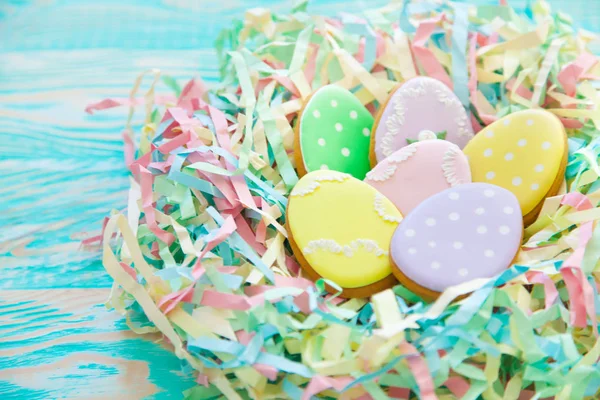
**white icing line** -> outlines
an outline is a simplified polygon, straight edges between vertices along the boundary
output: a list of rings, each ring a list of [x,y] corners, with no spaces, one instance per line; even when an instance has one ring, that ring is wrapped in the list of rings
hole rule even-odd
[[[455,145],[451,145],[445,153],[443,157],[442,166],[443,175],[448,183],[451,187],[464,183],[461,179],[457,178],[457,172],[456,174],[458,158],[461,152],[459,148]]]
[[[402,149],[398,151],[390,157],[388,157],[388,162],[398,164],[405,161],[411,157],[417,152],[417,149],[419,146],[418,142],[408,146],[403,147]]]
[[[386,159],[390,165],[384,169],[380,167],[379,170],[384,170],[378,173],[377,168],[367,173],[366,178],[370,180],[375,181],[382,182],[387,180],[392,177],[395,173],[397,169],[397,164],[399,164],[413,156],[417,151],[418,144],[416,142],[415,144],[404,147],[393,154]]]
[[[336,240],[330,239],[318,239],[309,241],[307,245],[303,250],[303,254],[312,254],[320,250],[338,254],[343,253],[346,257],[351,257],[361,248],[370,253],[372,253],[379,257],[388,255],[388,251],[381,249],[376,241],[371,239],[357,239],[353,240],[347,245],[341,245]]]
[[[369,171],[366,175],[366,179],[373,181],[382,182],[387,180],[393,176],[396,171],[397,166],[392,164],[385,168],[380,168]]]
[[[447,91],[441,88],[437,88],[435,91],[438,101],[445,105],[447,107],[455,106],[458,102],[459,106],[460,104],[456,98],[448,93]]]
[[[470,139],[474,137],[474,133],[468,128],[468,117],[466,112],[462,104],[458,103],[457,105],[460,116],[454,121],[458,124],[458,129],[457,133],[459,137],[464,138]]]
[[[397,222],[397,223],[401,222],[402,218],[393,216],[388,214],[385,212],[385,208],[383,203],[384,199],[384,196],[378,192],[376,192],[374,200],[374,208],[377,214],[384,220],[390,222]]]
[[[349,174],[338,172],[332,171],[328,174],[319,176],[313,178],[313,181],[300,188],[296,185],[289,196],[299,196],[301,197],[312,193],[320,186],[320,182],[342,182],[351,177]]]
[[[384,156],[386,157],[392,154],[394,150],[393,141],[394,137],[398,134],[404,122],[404,117],[405,111],[401,93],[399,93],[393,97],[393,104],[394,112],[385,122],[386,129],[381,141],[380,148]]]

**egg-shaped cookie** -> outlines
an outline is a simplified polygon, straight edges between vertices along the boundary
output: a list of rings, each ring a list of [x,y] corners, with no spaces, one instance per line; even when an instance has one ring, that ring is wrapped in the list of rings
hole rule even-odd
[[[426,298],[432,299],[449,287],[478,278],[491,278],[511,266],[521,244],[523,224],[518,201],[510,191],[494,185],[482,183],[468,183],[450,188],[427,199],[406,216],[393,235],[390,250],[394,273],[400,282],[416,293]]]
[[[554,115],[543,109],[520,111],[509,115],[495,122],[479,132],[463,150],[469,159],[473,182],[484,182],[494,184],[510,190],[518,199],[526,226],[535,221],[545,199],[558,193],[563,180],[568,158],[567,136],[561,121]]]
[[[365,181],[375,188],[389,199],[399,210],[405,216],[424,200],[437,193],[459,184],[471,182],[471,173],[467,159],[458,146],[445,140],[434,139],[420,141],[400,149],[382,161],[371,171],[367,175]]]
[[[429,130],[439,134],[441,138],[456,144],[462,149],[473,136],[472,127],[465,109],[455,94],[443,83],[433,78],[420,76],[408,80],[394,88],[387,101],[380,110],[373,128],[370,157],[372,167],[396,151],[408,145],[417,139],[420,132],[424,130]]]
[[[391,238],[402,217],[400,213],[392,203],[371,186],[347,174],[334,171],[319,170],[307,174],[299,181],[290,194],[287,212],[287,228],[291,247],[303,270],[310,279],[316,280],[322,277],[334,282],[343,289],[342,297],[365,297],[394,285],[396,281],[392,273],[389,252]]]
[[[347,173],[358,179],[362,179],[370,169],[369,157],[370,137],[373,121],[373,117],[369,112],[352,93],[341,87],[334,85],[328,85],[319,89],[310,96],[299,116],[295,131],[295,155],[297,168],[300,176],[316,170],[333,170]]]

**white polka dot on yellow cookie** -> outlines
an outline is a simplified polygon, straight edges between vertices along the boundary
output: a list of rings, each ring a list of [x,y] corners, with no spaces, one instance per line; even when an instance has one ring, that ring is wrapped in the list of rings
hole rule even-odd
[[[528,215],[545,197],[556,194],[547,192],[556,187],[555,183],[564,173],[566,154],[566,134],[562,124],[556,116],[544,110],[525,110],[507,116],[491,124],[476,135],[463,150],[469,159],[473,182],[485,182],[503,187],[514,193],[520,204],[523,215]]]

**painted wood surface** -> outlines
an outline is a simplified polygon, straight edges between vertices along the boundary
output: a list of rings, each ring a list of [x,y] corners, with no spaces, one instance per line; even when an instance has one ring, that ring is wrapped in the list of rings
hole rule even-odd
[[[125,208],[128,179],[124,164],[120,134],[125,116],[125,110],[114,110],[91,116],[83,112],[86,104],[107,97],[126,97],[137,73],[149,68],[159,68],[182,84],[195,75],[210,81],[217,79],[216,57],[212,49],[217,33],[250,7],[272,7],[280,11],[288,10],[292,1],[244,0],[102,0],[0,0],[0,399],[156,398],[161,399],[182,398],[181,392],[193,385],[192,376],[181,372],[179,360],[153,335],[139,336],[129,331],[122,318],[104,307],[111,282],[101,265],[99,250],[81,251],[80,239],[99,233],[102,218],[112,210]],[[556,0],[551,3],[574,15],[577,22],[589,29],[597,29],[600,22],[600,0]],[[315,0],[309,10],[315,13],[334,14],[340,10],[353,11],[384,4],[386,0],[351,1],[333,0]],[[518,7],[526,1],[508,1]]]

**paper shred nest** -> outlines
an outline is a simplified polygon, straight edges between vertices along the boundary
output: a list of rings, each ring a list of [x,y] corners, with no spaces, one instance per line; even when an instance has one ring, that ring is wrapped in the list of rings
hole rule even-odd
[[[119,106],[130,107],[124,135],[126,163],[132,174],[127,211],[113,213],[103,226],[103,265],[115,281],[109,304],[124,314],[130,327],[140,334],[159,331],[172,346],[187,372],[196,374],[198,385],[186,392],[187,399],[308,399],[312,396],[352,399],[508,399],[541,398],[572,399],[595,398],[600,388],[600,344],[597,324],[600,235],[595,223],[600,217],[598,146],[600,65],[590,49],[598,36],[575,28],[567,14],[553,13],[542,0],[518,12],[505,5],[477,7],[452,3],[397,3],[359,15],[343,14],[335,18],[308,14],[306,2],[299,2],[289,15],[277,15],[265,9],[253,9],[220,36],[217,44],[221,82],[211,88],[196,79],[183,86],[154,70],[140,76],[128,99],[110,99],[88,106],[88,112]],[[505,115],[522,109],[542,107],[559,116],[569,134],[569,163],[560,195],[547,199],[538,220],[528,228],[517,264],[493,279],[480,279],[450,289],[430,305],[400,285],[364,300],[344,300],[326,293],[324,280],[313,283],[303,277],[287,241],[285,214],[288,194],[298,179],[294,166],[293,126],[308,95],[330,82],[349,89],[374,113],[397,83],[419,75],[433,76],[454,90],[469,113],[476,131]],[[132,125],[136,107],[146,115],[141,129]],[[149,80],[149,90],[141,97],[138,92]]]

